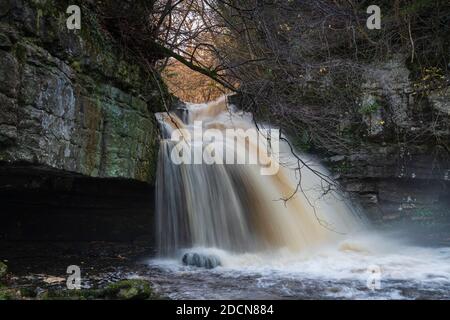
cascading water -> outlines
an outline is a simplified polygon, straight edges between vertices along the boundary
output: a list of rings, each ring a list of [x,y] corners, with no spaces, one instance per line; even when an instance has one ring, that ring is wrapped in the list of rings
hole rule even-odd
[[[308,156],[302,155],[301,160],[309,165],[298,171],[298,161],[286,143],[280,142],[278,155],[275,148],[269,148],[274,142],[266,139],[267,144],[259,144],[258,135],[242,140],[205,136],[200,129],[217,129],[216,133],[234,129],[241,130],[255,128],[251,115],[227,106],[225,98],[212,103],[199,105],[189,104],[183,109],[157,115],[162,131],[162,137],[158,164],[156,205],[159,257],[151,260],[149,277],[162,293],[174,298],[250,299],[261,298],[405,298],[431,297],[450,298],[450,247],[419,247],[401,242],[396,237],[371,230],[354,211],[345,198],[337,192],[327,192],[327,184],[317,175],[327,175],[326,170]],[[258,164],[209,164],[215,152],[207,152],[225,145],[225,151],[236,142],[236,149],[231,148],[233,157],[258,155],[263,161]],[[188,142],[194,157],[203,156],[206,161],[195,164],[179,164],[173,158],[173,149],[179,154],[178,143],[170,137],[179,131]],[[278,158],[279,168],[274,174],[262,175],[262,167],[272,167]],[[184,262],[196,256],[201,258],[189,263]],[[302,188],[295,192],[300,178]],[[371,280],[378,278],[378,286]],[[211,270],[205,268],[219,266]]]
[[[361,226],[361,222],[355,217],[348,204],[344,199],[336,199],[336,194],[326,196],[320,188],[322,182],[319,176],[304,166],[300,173],[302,190],[296,190],[299,179],[297,161],[285,143],[281,143],[277,159],[280,163],[278,171],[272,175],[262,175],[260,170],[261,164],[175,164],[171,156],[176,143],[170,137],[176,131],[184,130],[189,135],[193,153],[205,154],[204,149],[223,145],[228,153],[235,145],[236,154],[249,153],[248,157],[266,155],[256,135],[240,140],[229,139],[205,141],[204,135],[196,134],[196,129],[214,129],[224,133],[228,130],[240,130],[257,129],[250,114],[237,111],[234,107],[227,108],[226,97],[213,103],[200,105],[187,105],[183,112],[159,113],[157,117],[161,125],[163,137],[159,154],[156,207],[160,254],[166,255],[175,253],[180,249],[190,247],[218,248],[233,252],[249,252],[277,248],[288,248],[292,250],[302,250],[331,241],[341,234],[346,233]],[[316,163],[305,157],[303,161],[308,162],[310,168],[326,175],[325,170]]]

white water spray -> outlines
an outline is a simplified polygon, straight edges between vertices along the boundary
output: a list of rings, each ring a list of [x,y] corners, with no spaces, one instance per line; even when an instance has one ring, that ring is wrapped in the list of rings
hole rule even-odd
[[[345,198],[335,191],[324,195],[323,180],[309,168],[327,176],[326,170],[317,163],[306,157],[301,158],[308,166],[298,171],[297,161],[286,143],[281,143],[276,156],[266,160],[266,164],[278,160],[276,174],[268,176],[261,175],[261,164],[246,164],[238,165],[197,163],[199,164],[180,164],[173,160],[173,151],[176,143],[169,138],[176,130],[180,136],[189,134],[192,150],[202,156],[205,145],[199,129],[212,129],[223,132],[233,129],[243,131],[256,128],[250,114],[237,111],[234,107],[228,107],[224,97],[213,103],[198,105],[189,105],[181,112],[161,113],[157,115],[163,132],[158,165],[156,209],[158,220],[157,226],[159,250],[162,255],[171,255],[184,248],[195,247],[217,248],[233,252],[251,252],[285,248],[294,251],[308,250],[316,246],[336,241],[340,236],[362,227],[362,223],[354,214]],[[214,140],[207,146],[224,145],[226,150],[231,149],[227,147],[236,143],[238,148],[232,148],[238,157],[245,153],[251,158],[259,158],[268,151],[257,142],[258,135],[248,135],[247,139],[236,140],[227,138],[223,141]],[[301,180],[301,190],[296,187]]]

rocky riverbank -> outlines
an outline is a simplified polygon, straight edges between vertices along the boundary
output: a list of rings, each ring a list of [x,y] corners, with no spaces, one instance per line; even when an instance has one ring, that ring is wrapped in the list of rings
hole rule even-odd
[[[130,244],[109,243],[105,242],[51,243],[35,243],[25,242],[18,246],[16,242],[11,243],[3,242],[0,246],[4,262],[0,262],[0,300],[19,299],[36,299],[40,300],[55,299],[117,299],[121,300],[144,299],[159,299],[164,298],[154,290],[150,281],[140,276],[146,273],[147,268],[145,261],[153,252],[147,243],[137,242]],[[68,290],[67,285],[67,280],[69,276],[66,269],[71,265],[79,266],[81,273],[81,290]]]

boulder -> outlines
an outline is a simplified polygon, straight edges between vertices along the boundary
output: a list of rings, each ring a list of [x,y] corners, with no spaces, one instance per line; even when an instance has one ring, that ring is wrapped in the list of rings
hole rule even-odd
[[[211,254],[193,253],[185,253],[183,256],[182,261],[184,265],[193,266],[209,269],[212,269],[221,265],[220,259],[216,256]]]
[[[99,295],[109,299],[120,300],[142,300],[155,298],[155,295],[148,281],[143,280],[139,279],[131,279],[127,280],[124,280],[108,285]]]

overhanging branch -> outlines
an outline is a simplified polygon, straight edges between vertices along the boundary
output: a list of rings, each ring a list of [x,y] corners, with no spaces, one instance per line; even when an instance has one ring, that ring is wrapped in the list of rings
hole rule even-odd
[[[172,50],[167,48],[161,44],[155,43],[159,50],[166,56],[171,57],[175,59],[192,70],[200,73],[208,77],[217,82],[226,88],[234,92],[238,92],[238,89],[231,84],[225,80],[220,78],[215,71],[203,68],[199,66],[188,60],[181,55],[177,53]]]

